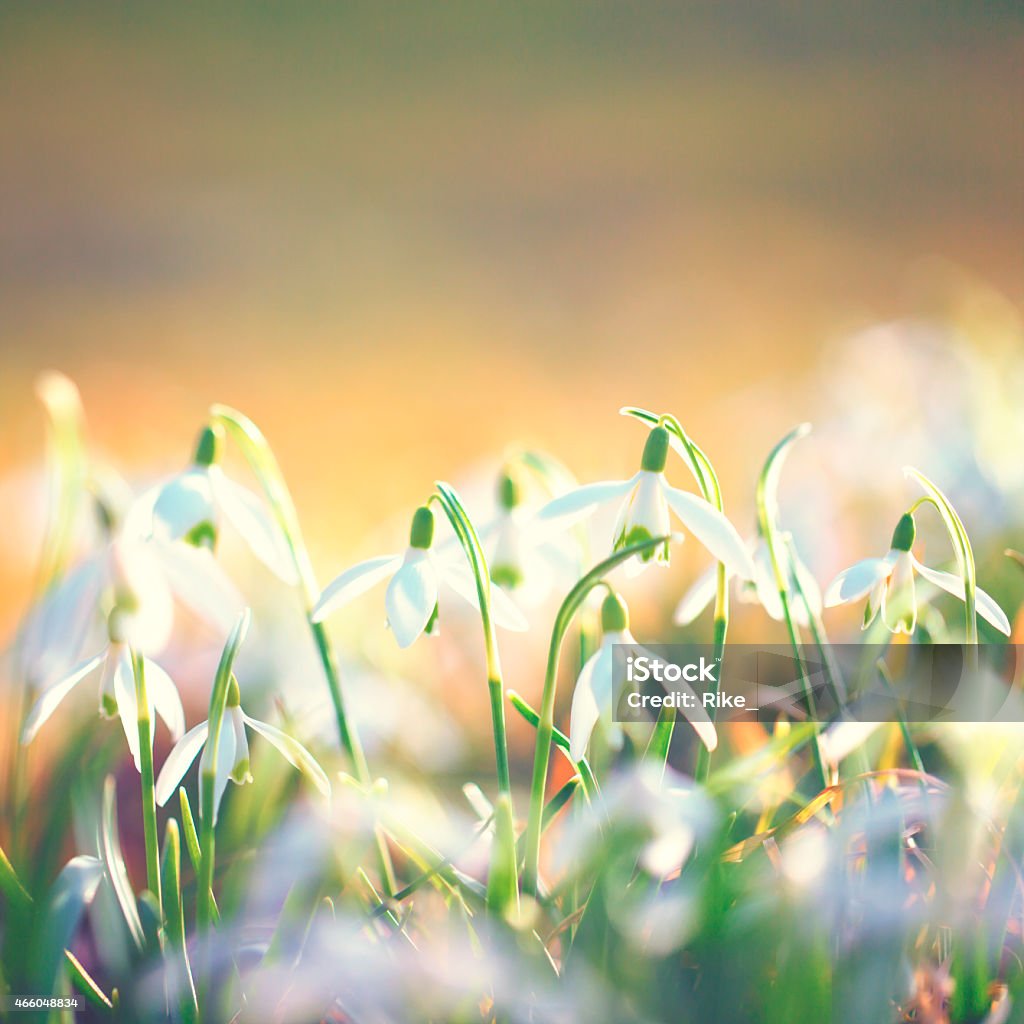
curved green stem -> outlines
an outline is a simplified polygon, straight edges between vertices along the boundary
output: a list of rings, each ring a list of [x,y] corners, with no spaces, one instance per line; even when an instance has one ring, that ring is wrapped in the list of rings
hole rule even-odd
[[[525,863],[523,878],[523,890],[536,898],[538,888],[538,875],[545,789],[554,729],[554,710],[561,645],[576,613],[592,589],[596,587],[611,570],[631,557],[655,548],[669,540],[666,535],[642,541],[619,550],[589,571],[570,591],[558,611],[553,628],[546,668],[537,733],[526,838]]]
[[[454,489],[445,482],[437,481],[435,498],[442,507],[464,551],[475,579],[483,633],[499,796],[495,805],[496,835],[488,884],[488,905],[500,912],[509,906],[518,904],[518,884],[515,848],[514,822],[504,703],[504,685],[491,609],[491,582],[485,555],[477,533],[462,503]]]
[[[321,663],[330,694],[341,744],[352,766],[354,776],[367,789],[373,781],[357,729],[346,708],[339,666],[324,624],[313,621],[312,610],[319,596],[319,589],[291,495],[273,451],[259,428],[243,414],[225,405],[213,405],[210,416],[221,423],[235,438],[261,487],[281,530],[296,570],[303,597],[305,614]],[[385,894],[390,896],[395,888],[394,870],[384,834],[377,830],[375,844]]]
[[[924,489],[926,497],[918,500],[911,509],[915,509],[927,502],[933,505],[939,513],[950,539],[964,586],[965,615],[966,619],[966,637],[968,645],[978,645],[978,631],[976,605],[976,567],[972,549],[964,524],[944,493],[930,480],[913,467],[905,467],[904,472],[906,476],[914,478]]]
[[[812,750],[822,789],[828,787],[828,777],[821,751],[819,725],[814,719],[814,702],[802,653],[799,631],[792,613],[787,575],[783,568],[777,524],[777,486],[783,460],[791,444],[808,433],[810,425],[802,424],[785,436],[772,450],[758,479],[756,499],[759,526],[768,551],[774,581],[778,591],[782,612],[793,654],[802,683],[815,734]]]

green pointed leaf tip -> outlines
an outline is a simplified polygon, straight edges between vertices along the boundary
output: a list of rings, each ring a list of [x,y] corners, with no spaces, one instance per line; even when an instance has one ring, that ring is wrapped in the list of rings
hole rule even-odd
[[[224,441],[224,432],[219,423],[211,423],[204,427],[200,433],[195,446],[193,461],[196,466],[207,467],[217,464],[220,460],[223,451]]]
[[[905,513],[899,521],[892,536],[891,546],[894,550],[906,552],[911,550],[916,538],[916,526],[913,514]]]
[[[627,606],[621,597],[612,590],[604,599],[601,609],[601,621],[602,629],[605,634],[613,632],[622,632],[629,628],[629,615]]]
[[[435,525],[433,512],[425,505],[417,508],[413,516],[410,531],[410,547],[426,550],[432,546]]]
[[[660,473],[665,469],[670,442],[669,430],[662,426],[656,426],[650,432],[646,441],[641,461],[641,470]]]

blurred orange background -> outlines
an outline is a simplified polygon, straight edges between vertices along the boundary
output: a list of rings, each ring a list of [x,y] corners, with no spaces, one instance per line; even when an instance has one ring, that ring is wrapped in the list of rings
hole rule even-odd
[[[127,472],[171,470],[185,462],[207,405],[216,400],[239,406],[263,427],[285,468],[324,579],[339,567],[381,519],[420,500],[432,484],[519,440],[554,450],[585,480],[625,474],[638,458],[639,435],[614,415],[625,402],[674,411],[720,466],[728,493],[747,495],[765,450],[787,428],[812,414],[822,349],[832,339],[873,322],[936,311],[953,265],[1020,307],[1024,296],[1024,126],[1019,112],[1024,20],[1019,4],[771,6],[753,2],[697,6],[548,4],[532,8],[448,4],[385,10],[373,4],[195,8],[5,5],[0,12],[0,190],[0,343],[3,357],[0,472],[13,481],[40,457],[43,431],[31,384],[42,368],[61,368],[81,386],[93,441]],[[31,572],[30,547],[4,546],[2,622],[7,635]]]

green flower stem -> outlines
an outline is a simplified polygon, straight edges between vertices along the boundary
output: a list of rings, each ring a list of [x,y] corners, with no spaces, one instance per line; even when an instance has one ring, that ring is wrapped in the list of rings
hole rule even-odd
[[[143,657],[133,650],[131,655],[136,691],[137,715],[141,769],[142,810],[147,872],[147,886],[156,899],[162,921],[163,911],[155,795],[155,777],[153,757],[153,737]]]
[[[669,540],[667,535],[642,541],[619,550],[589,571],[572,589],[563,602],[556,616],[550,644],[538,723],[527,830],[523,884],[524,891],[536,898],[538,890],[540,850],[546,782],[554,730],[554,710],[561,645],[575,615],[592,589],[601,583],[608,572],[631,557],[653,549]]]
[[[499,817],[488,885],[488,902],[492,909],[502,912],[508,907],[518,905],[518,883],[515,852],[514,820],[504,703],[504,685],[491,609],[491,582],[484,552],[470,518],[456,492],[446,483],[437,481],[434,498],[442,507],[464,551],[475,579],[483,633],[499,796],[495,811]]]
[[[972,549],[964,524],[944,493],[930,480],[913,467],[906,467],[903,473],[919,482],[927,497],[918,500],[911,508],[911,514],[924,503],[929,503],[939,512],[953,548],[960,574],[964,585],[966,638],[968,645],[976,646],[978,642],[978,631],[976,605],[976,567]]]
[[[322,666],[332,701],[341,745],[351,763],[355,777],[368,790],[373,781],[356,726],[347,712],[338,664],[324,624],[312,621],[312,611],[320,592],[301,530],[294,502],[272,449],[259,428],[243,414],[227,406],[214,404],[210,411],[211,417],[222,424],[233,435],[260,484],[280,528],[296,569],[302,594],[305,614]],[[383,834],[377,829],[375,844],[385,895],[391,896],[396,884],[391,857]]]
[[[782,461],[790,445],[809,431],[807,425],[801,425],[785,436],[773,449],[769,455],[758,481],[756,499],[759,526],[768,551],[774,579],[778,592],[788,635],[802,683],[815,734],[812,749],[815,764],[822,790],[828,786],[828,775],[821,752],[819,724],[814,720],[814,704],[807,671],[802,655],[799,632],[792,613],[787,575],[782,568],[780,541],[776,524],[777,506],[776,492]]]

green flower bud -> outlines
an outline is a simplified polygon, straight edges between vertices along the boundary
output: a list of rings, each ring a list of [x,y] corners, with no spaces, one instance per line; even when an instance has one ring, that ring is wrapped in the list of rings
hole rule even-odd
[[[645,445],[642,457],[641,470],[659,473],[663,471],[666,464],[670,441],[669,431],[665,427],[659,426],[651,430]]]
[[[910,551],[916,539],[916,526],[913,516],[909,513],[905,513],[901,518],[892,536],[891,548],[898,551]]]
[[[427,550],[431,547],[434,533],[434,515],[428,506],[424,505],[417,508],[414,514],[410,531],[410,547]]]
[[[498,501],[501,508],[507,511],[511,510],[519,505],[521,501],[521,490],[519,482],[506,470],[500,475],[498,487]]]
[[[236,678],[233,674],[230,679],[226,703],[226,707],[229,708],[240,706],[240,689]]]
[[[613,591],[607,595],[602,604],[601,611],[601,619],[602,631],[606,634],[610,632],[623,632],[629,628],[629,616],[626,604],[618,594]]]
[[[224,436],[222,428],[217,424],[211,424],[204,427],[197,440],[193,460],[196,466],[207,467],[218,463],[223,449]]]

